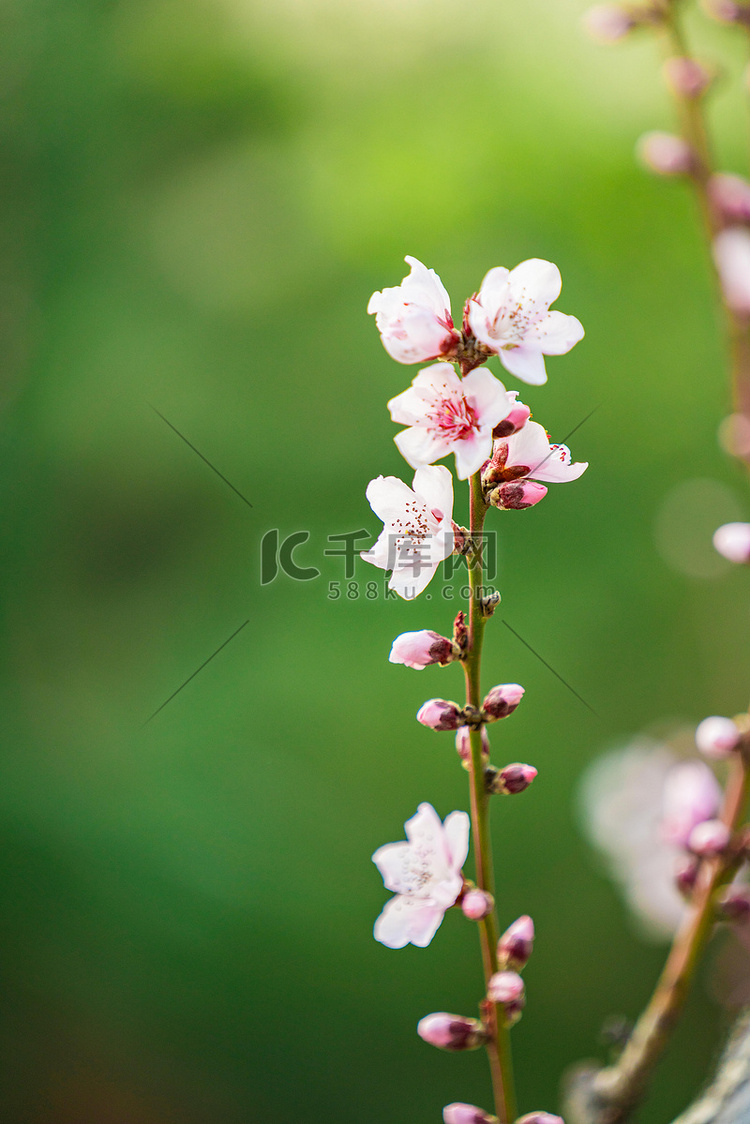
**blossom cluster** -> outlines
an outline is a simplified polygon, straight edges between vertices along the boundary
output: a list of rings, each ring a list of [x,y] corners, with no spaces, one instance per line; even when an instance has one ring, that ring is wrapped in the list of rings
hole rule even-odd
[[[547,484],[576,480],[588,465],[573,462],[567,446],[553,443],[542,426],[531,419],[531,410],[484,365],[496,355],[507,373],[537,387],[546,382],[545,356],[565,354],[584,336],[578,319],[549,308],[561,291],[560,271],[550,262],[532,258],[511,269],[496,266],[487,273],[478,292],[466,300],[460,329],[454,324],[449,296],[436,272],[409,256],[410,273],[400,285],[374,293],[368,305],[388,354],[402,364],[431,362],[419,371],[408,388],[387,402],[392,420],[403,427],[395,437],[396,447],[415,472],[411,486],[395,476],[378,476],[367,486],[366,497],[384,527],[375,544],[361,555],[364,560],[391,573],[389,587],[409,601],[424,591],[442,562],[454,553],[465,556],[468,566],[481,566],[480,527],[462,528],[453,520],[453,479],[449,468],[434,462],[453,456],[458,480],[471,480],[486,509],[519,510],[534,506],[547,494]],[[496,909],[492,893],[464,877],[472,821],[464,811],[452,811],[443,821],[431,804],[423,802],[404,826],[406,839],[379,847],[371,857],[392,895],[374,925],[374,938],[391,949],[429,944],[452,906],[481,926]],[[438,1011],[423,1018],[417,1028],[422,1039],[444,1050],[461,1051],[489,1045],[500,1027],[511,1027],[522,1014],[526,991],[520,974],[531,954],[534,938],[533,919],[523,915],[506,930],[491,953],[494,971],[487,977],[482,1020]],[[538,773],[532,765],[515,762],[499,768],[491,764],[488,725],[511,716],[525,693],[518,683],[493,686],[477,706],[434,697],[420,706],[416,719],[430,730],[455,733],[458,760],[482,786],[485,801],[493,794],[513,795],[526,790]],[[416,670],[470,661],[473,637],[463,612],[457,613],[451,638],[429,629],[404,633],[394,640],[388,659]],[[443,1109],[444,1124],[492,1124],[496,1119],[475,1106],[456,1102]],[[561,1119],[544,1112],[522,1117],[524,1124],[562,1124]],[[500,596],[494,592],[483,598],[483,615],[490,616]]]

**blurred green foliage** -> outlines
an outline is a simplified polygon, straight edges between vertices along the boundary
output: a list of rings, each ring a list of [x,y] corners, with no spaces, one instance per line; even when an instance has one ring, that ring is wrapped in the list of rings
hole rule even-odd
[[[393,952],[374,943],[370,927],[386,896],[369,856],[427,799],[444,815],[468,800],[450,739],[416,727],[413,715],[426,696],[461,692],[456,669],[415,674],[385,661],[393,636],[410,628],[449,629],[455,605],[327,597],[329,581],[342,579],[340,560],[322,557],[328,534],[380,526],[363,499],[366,482],[378,472],[404,474],[385,405],[416,373],[389,360],[364,309],[371,291],[401,281],[405,252],[437,269],[459,306],[490,267],[540,255],[560,264],[565,284],[559,307],[584,321],[588,338],[568,356],[549,361],[550,384],[522,395],[558,441],[596,407],[570,443],[590,472],[531,512],[500,515],[502,614],[592,705],[598,720],[498,621],[488,630],[486,677],[526,685],[524,705],[496,736],[496,758],[534,762],[541,776],[524,798],[498,801],[494,823],[502,921],[532,913],[539,944],[528,973],[529,1007],[514,1036],[522,1110],[555,1107],[561,1071],[600,1048],[597,1029],[609,1013],[637,1014],[664,954],[642,943],[576,826],[575,787],[586,763],[639,731],[739,710],[749,691],[747,576],[705,562],[714,525],[749,512],[744,479],[714,440],[729,403],[713,295],[692,201],[680,185],[649,180],[631,158],[636,136],[672,120],[650,41],[602,51],[579,30],[580,0],[276,0],[7,0],[2,9],[3,252],[0,273],[3,360],[4,746],[0,768],[3,1120],[15,1124],[232,1124],[251,1121],[434,1122],[451,1099],[489,1103],[484,1057],[443,1057],[416,1039],[415,1021],[431,1009],[473,1012],[479,988],[479,950],[465,920],[449,915],[430,949]],[[642,1122],[664,1124],[700,1084],[723,1020],[700,986]],[[741,41],[695,17],[693,39],[727,67],[713,105],[722,168],[745,171]],[[317,581],[260,583],[260,540],[268,529],[311,532],[297,558],[323,571]],[[161,411],[253,504],[246,506],[153,411]],[[246,619],[251,622],[148,723],[147,719]],[[360,562],[356,580],[381,579]]]

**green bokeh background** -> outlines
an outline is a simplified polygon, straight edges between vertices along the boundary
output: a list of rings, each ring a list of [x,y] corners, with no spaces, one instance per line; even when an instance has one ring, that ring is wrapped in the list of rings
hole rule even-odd
[[[386,896],[369,856],[427,799],[443,814],[467,805],[466,779],[446,738],[416,726],[413,713],[428,695],[460,693],[458,670],[410,672],[385,660],[393,636],[412,627],[448,630],[455,607],[435,596],[413,603],[328,597],[328,582],[342,579],[340,560],[322,557],[328,534],[379,527],[362,494],[372,475],[404,472],[385,405],[416,373],[389,360],[364,309],[372,290],[400,282],[406,252],[437,269],[459,307],[489,267],[540,255],[560,264],[565,284],[559,307],[584,321],[587,339],[568,356],[550,360],[548,386],[518,390],[557,440],[597,408],[570,443],[591,470],[529,512],[500,515],[502,615],[598,712],[595,718],[497,619],[487,634],[486,682],[521,681],[528,691],[521,709],[496,735],[497,759],[532,761],[541,775],[529,792],[494,809],[501,921],[532,913],[539,942],[527,975],[529,1006],[514,1035],[521,1109],[556,1108],[560,1072],[579,1058],[602,1052],[597,1031],[608,1013],[637,1014],[664,955],[640,939],[577,826],[576,787],[587,762],[637,733],[741,709],[748,697],[748,578],[713,557],[709,535],[719,522],[750,515],[744,478],[715,442],[729,400],[707,258],[686,190],[645,176],[631,156],[638,134],[672,122],[651,41],[599,49],[580,30],[581,0],[169,0],[7,0],[2,9],[3,252],[2,257],[4,626],[0,784],[3,1120],[13,1124],[242,1124],[255,1121],[430,1124],[451,1099],[489,1105],[485,1058],[442,1056],[416,1039],[415,1021],[430,1010],[474,1011],[480,987],[476,937],[461,915],[448,915],[432,947],[394,952],[374,943],[370,927]],[[700,984],[641,1121],[665,1124],[701,1083],[725,1020]],[[713,103],[721,166],[745,171],[742,40],[694,15],[693,40],[727,67]],[[311,532],[297,559],[322,571],[316,581],[260,583],[260,541],[269,529]],[[251,509],[154,413],[160,410],[252,503]],[[251,622],[147,724],[148,717],[246,620]],[[358,583],[381,577],[360,562]]]

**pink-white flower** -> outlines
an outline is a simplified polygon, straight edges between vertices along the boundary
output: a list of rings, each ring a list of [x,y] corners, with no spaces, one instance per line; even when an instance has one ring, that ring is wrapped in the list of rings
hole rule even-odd
[[[455,349],[460,337],[453,324],[449,296],[437,274],[415,258],[408,256],[404,259],[412,269],[399,286],[384,289],[373,294],[369,301],[367,311],[376,316],[376,324],[385,348],[394,359],[402,363],[409,364],[450,355]]]
[[[715,238],[713,244],[714,258],[725,300],[730,309],[738,315],[750,317],[750,231],[742,227],[737,226],[724,229]]]
[[[372,856],[387,888],[396,894],[386,905],[374,926],[374,938],[390,948],[400,948],[410,943],[420,947],[427,947],[442,921],[445,911],[455,904],[463,885],[462,868],[468,853],[470,820],[466,813],[454,810],[442,823],[433,806],[423,802],[413,817],[405,823],[407,841],[387,844],[379,848]]]
[[[502,383],[485,368],[478,368],[462,379],[447,363],[438,363],[419,372],[410,388],[388,402],[392,420],[411,427],[396,435],[395,442],[400,452],[412,467],[429,464],[455,452],[457,476],[464,480],[477,471],[491,453],[493,427],[508,416],[515,405],[515,398],[508,395]]]
[[[713,545],[717,552],[733,563],[742,564],[750,562],[750,523],[738,522],[732,522],[719,527],[713,535]]]
[[[453,553],[455,543],[452,518],[453,490],[451,472],[443,466],[420,467],[414,475],[413,489],[397,478],[380,476],[368,484],[366,496],[374,512],[384,523],[383,531],[371,549],[360,554],[363,559],[384,570],[393,570],[388,586],[405,599],[413,599],[424,590],[442,561]]]
[[[719,810],[722,794],[719,784],[710,768],[701,760],[679,762],[667,773],[664,784],[662,803],[662,835],[667,842],[683,848],[687,848],[692,831],[699,824],[714,818]]]
[[[588,467],[588,462],[571,463],[571,455],[567,446],[560,444],[551,444],[544,428],[538,423],[529,421],[516,433],[495,442],[492,457],[483,471],[483,481],[487,487],[504,482],[514,482],[528,479],[545,482],[567,482],[578,479]]]
[[[526,383],[539,385],[548,381],[543,356],[565,354],[584,336],[584,330],[576,318],[557,311],[549,312],[549,306],[561,293],[561,277],[558,268],[552,263],[539,259],[531,259],[520,264],[511,271],[503,267],[492,268],[485,277],[480,292],[467,303],[468,323],[476,338],[499,357],[505,369]]]

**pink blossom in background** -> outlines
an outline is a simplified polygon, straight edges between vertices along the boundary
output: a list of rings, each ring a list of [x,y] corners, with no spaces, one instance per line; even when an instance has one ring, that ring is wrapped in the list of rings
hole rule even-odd
[[[455,541],[452,522],[453,488],[450,470],[441,466],[420,467],[414,475],[413,490],[398,478],[380,476],[368,484],[366,495],[374,512],[384,523],[383,531],[372,548],[361,553],[362,559],[384,570],[393,570],[388,586],[405,599],[411,600],[424,590],[442,561],[453,553]]]
[[[478,368],[462,379],[447,363],[438,363],[419,372],[409,389],[389,401],[388,406],[393,421],[411,427],[396,435],[395,442],[401,453],[412,467],[430,464],[450,454],[455,453],[457,476],[463,480],[477,471],[492,452],[492,429],[515,408],[515,399],[507,394],[504,385],[485,368]]]
[[[693,829],[699,824],[715,818],[721,803],[722,791],[711,769],[700,760],[679,762],[665,776],[662,794],[662,835],[667,842],[687,849]]]
[[[540,385],[548,381],[543,355],[560,355],[568,352],[584,335],[583,327],[576,318],[557,311],[549,312],[549,306],[560,294],[562,281],[559,270],[554,264],[540,259],[531,259],[521,263],[511,271],[503,267],[495,267],[487,273],[478,294],[467,302],[467,317],[469,326],[478,340],[498,355],[505,369],[528,384]]]
[[[635,21],[618,4],[596,4],[583,15],[583,23],[585,28],[593,38],[602,43],[608,44],[617,42],[626,36],[635,25]]]
[[[727,173],[717,173],[708,180],[708,191],[711,202],[718,212],[722,220],[728,223],[745,223],[750,222],[750,183],[743,176]]]
[[[743,227],[733,226],[721,231],[715,238],[713,244],[714,258],[725,300],[731,310],[741,316],[750,316],[750,231]]]
[[[450,355],[461,337],[453,325],[449,296],[437,274],[415,258],[408,256],[404,259],[411,268],[410,273],[399,286],[388,288],[374,293],[369,301],[367,312],[376,316],[376,324],[384,346],[392,358],[402,363],[409,364]]]
[[[713,535],[713,545],[717,552],[733,563],[744,564],[750,562],[750,523],[734,522],[720,526]]]
[[[730,757],[740,744],[741,738],[741,732],[733,720],[727,717],[719,716],[709,716],[702,721],[696,729],[695,736],[696,745],[700,752],[709,758],[720,759]]]
[[[668,176],[686,175],[692,171],[695,165],[695,156],[689,144],[679,136],[671,133],[659,131],[650,131],[640,137],[636,145],[636,154],[644,166],[649,170],[659,175]]]
[[[400,948],[410,943],[420,947],[427,947],[442,921],[445,911],[455,904],[463,885],[462,868],[468,854],[470,819],[464,811],[454,811],[442,822],[430,803],[421,803],[415,815],[405,825],[407,841],[387,844],[379,848],[371,857],[382,876],[386,887],[396,895],[389,901],[375,923],[374,938],[390,948]]]

